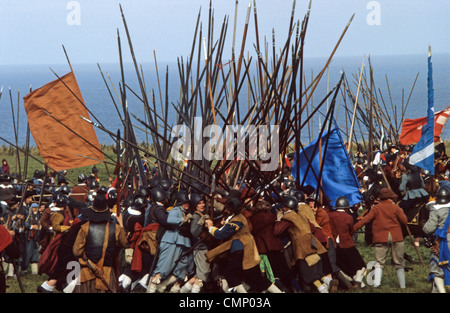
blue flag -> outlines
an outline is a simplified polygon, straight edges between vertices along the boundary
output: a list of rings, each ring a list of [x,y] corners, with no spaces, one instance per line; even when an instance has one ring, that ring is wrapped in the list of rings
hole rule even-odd
[[[427,122],[422,129],[422,133],[421,137],[419,141],[414,147],[412,152],[410,156],[409,163],[425,170],[428,170],[430,175],[434,175],[434,128],[435,124],[434,107],[434,93],[433,84],[432,71],[431,48],[429,48],[428,59],[428,99]]]
[[[317,189],[317,178],[319,178],[320,168],[320,159],[319,157],[320,149],[322,157],[325,155],[323,162],[322,183],[322,188],[325,194],[330,200],[332,207],[339,196],[347,196],[351,205],[362,202],[363,198],[360,192],[360,186],[354,169],[337,126],[336,126],[329,132],[323,132],[321,145],[323,149],[315,148],[318,138],[313,141],[300,152],[298,162],[295,154],[291,172],[293,178],[301,184],[304,180],[303,186],[310,186]],[[297,178],[297,166],[301,167]],[[308,160],[311,161],[311,166],[308,170]],[[324,151],[327,144],[327,150],[325,154]],[[326,142],[328,138],[328,145]]]

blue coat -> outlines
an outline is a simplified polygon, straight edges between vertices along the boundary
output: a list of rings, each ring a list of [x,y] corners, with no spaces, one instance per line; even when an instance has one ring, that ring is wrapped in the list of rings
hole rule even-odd
[[[168,224],[174,227],[166,230],[161,240],[161,243],[165,242],[168,243],[185,246],[186,247],[191,247],[191,242],[190,238],[183,236],[179,233],[178,228],[182,221],[185,212],[179,205],[169,211],[167,218],[167,224]]]

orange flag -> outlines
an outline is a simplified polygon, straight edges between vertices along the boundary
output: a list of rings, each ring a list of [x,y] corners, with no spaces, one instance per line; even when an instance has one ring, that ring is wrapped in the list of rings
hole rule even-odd
[[[80,115],[90,119],[87,108],[83,105],[84,101],[73,71],[64,76],[43,86],[24,97],[24,104],[30,127],[31,132],[41,155],[49,167],[58,171],[63,170],[87,166],[99,163],[104,160],[104,155],[99,151],[100,147],[94,128],[91,124],[85,123],[81,120]],[[43,111],[47,111],[53,118]]]

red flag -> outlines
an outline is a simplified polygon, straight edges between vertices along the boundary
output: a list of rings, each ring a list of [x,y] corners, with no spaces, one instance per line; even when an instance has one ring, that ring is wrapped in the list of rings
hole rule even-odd
[[[414,144],[418,142],[421,137],[422,127],[427,123],[427,116],[422,118],[414,119],[405,119],[402,125],[402,129],[400,137],[400,144],[405,145]],[[450,113],[450,107],[445,108],[447,109],[435,113],[434,143],[440,140],[441,133]]]
[[[94,129],[92,125],[81,121],[79,115],[90,118],[87,108],[83,105],[84,101],[73,72],[71,72],[54,81],[47,84],[24,97],[24,105],[26,110],[31,132],[41,155],[44,159],[48,166],[58,171],[68,169],[82,167],[99,163],[104,160],[104,156],[101,152],[99,143]],[[43,111],[47,111],[52,116],[50,116]]]

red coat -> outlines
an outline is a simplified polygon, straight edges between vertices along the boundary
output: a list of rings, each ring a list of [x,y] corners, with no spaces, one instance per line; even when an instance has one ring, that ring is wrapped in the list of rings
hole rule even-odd
[[[280,251],[284,248],[280,238],[276,237],[274,234],[274,227],[276,220],[276,215],[270,211],[257,211],[248,218],[253,226],[252,234],[255,240],[258,251],[261,255],[271,251]]]
[[[351,248],[355,246],[353,238],[353,217],[349,214],[345,212],[336,210],[329,213],[330,222],[334,238],[339,242],[339,248]]]
[[[321,208],[318,208],[315,214],[315,217],[316,221],[321,228],[321,230],[320,230],[323,234],[324,235],[320,237],[316,236],[321,242],[321,243],[326,245],[327,249],[328,247],[328,239],[330,238],[334,241],[335,239],[332,233],[331,225],[330,224],[329,211]]]
[[[407,218],[402,209],[390,199],[384,200],[380,203],[372,207],[368,213],[359,221],[354,225],[353,230],[355,231],[371,221],[373,221],[372,227],[373,239],[373,243],[384,243],[388,242],[388,235],[390,233],[394,242],[404,241],[401,225],[407,225]]]

